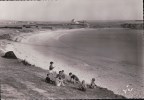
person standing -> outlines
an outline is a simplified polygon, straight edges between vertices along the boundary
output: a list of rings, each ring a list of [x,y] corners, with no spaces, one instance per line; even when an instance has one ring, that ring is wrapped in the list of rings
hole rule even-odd
[[[49,72],[50,74],[53,73],[53,69],[56,67],[53,67],[54,62],[51,61],[50,64],[49,68]]]
[[[50,63],[49,70],[53,70],[54,69],[53,64],[55,63],[51,61]]]
[[[49,76],[51,80],[55,80],[54,76],[55,78],[55,75],[54,68],[56,67],[53,67],[54,62],[51,61],[50,64],[48,72]]]

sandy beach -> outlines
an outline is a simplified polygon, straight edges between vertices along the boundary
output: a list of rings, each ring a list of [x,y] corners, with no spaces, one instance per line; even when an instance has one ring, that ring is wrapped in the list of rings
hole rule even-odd
[[[47,70],[49,65],[50,60],[55,62],[54,66],[55,65],[56,66],[55,71],[63,70],[64,68],[66,75],[70,72],[74,72],[81,80],[85,79],[87,83],[89,83],[91,78],[94,77],[97,79],[96,84],[99,86],[107,88],[113,91],[117,94],[123,95],[129,98],[133,98],[134,97],[139,98],[143,97],[144,86],[143,85],[144,82],[142,74],[143,74],[143,68],[142,66],[140,70],[136,70],[136,65],[132,64],[119,63],[116,59],[112,59],[105,57],[98,56],[97,59],[90,57],[85,58],[85,56],[80,55],[82,56],[76,57],[70,53],[65,51],[70,51],[71,47],[62,41],[64,36],[68,36],[69,33],[73,33],[79,31],[85,31],[85,29],[75,29],[73,30],[61,30],[55,31],[41,32],[38,34],[32,35],[22,39],[21,42],[18,42],[12,43],[14,51],[14,52],[18,58],[25,60],[34,65]],[[87,62],[87,60],[92,60],[95,59],[95,63],[91,62]],[[131,89],[131,91],[125,93],[125,89],[126,91],[127,89]],[[46,49],[38,49],[42,47],[46,47]],[[95,68],[91,68],[90,66],[92,66],[95,65]],[[127,67],[126,69],[124,68]],[[134,72],[137,71],[139,72]]]

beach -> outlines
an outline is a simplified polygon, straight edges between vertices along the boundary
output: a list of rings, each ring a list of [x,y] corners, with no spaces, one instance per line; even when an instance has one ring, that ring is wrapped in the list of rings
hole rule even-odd
[[[54,60],[55,71],[65,70],[66,75],[71,72],[77,75],[81,80],[85,80],[89,84],[92,77],[96,78],[96,84],[102,87],[107,88],[113,91],[117,94],[123,95],[130,98],[143,98],[144,85],[143,74],[143,67],[142,55],[142,50],[141,46],[138,41],[141,36],[141,32],[135,30],[121,29],[72,29],[74,30],[69,30],[47,31],[41,32],[38,34],[31,35],[23,39],[19,42],[15,42],[11,45],[13,45],[14,52],[18,58],[25,60],[34,65],[47,70],[49,67],[49,62]],[[132,91],[127,91],[128,88]],[[125,33],[130,32],[127,34]],[[86,34],[89,33],[90,35]],[[87,39],[92,39],[90,40]]]

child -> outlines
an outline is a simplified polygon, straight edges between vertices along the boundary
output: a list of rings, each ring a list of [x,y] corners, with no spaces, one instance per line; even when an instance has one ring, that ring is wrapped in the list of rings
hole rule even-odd
[[[80,85],[79,89],[82,91],[86,91],[87,86],[86,85],[84,79]]]
[[[50,78],[48,73],[47,76],[45,80],[47,83],[50,83]]]
[[[94,89],[95,87],[96,89],[95,78],[92,78],[90,86],[90,88]]]

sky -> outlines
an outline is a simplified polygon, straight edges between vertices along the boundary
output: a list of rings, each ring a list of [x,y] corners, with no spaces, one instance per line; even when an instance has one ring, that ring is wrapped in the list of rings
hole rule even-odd
[[[73,19],[73,18],[77,20],[142,20],[143,18],[143,0],[49,0],[45,1],[0,1],[0,20],[13,20],[32,21],[65,21]]]

